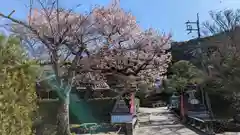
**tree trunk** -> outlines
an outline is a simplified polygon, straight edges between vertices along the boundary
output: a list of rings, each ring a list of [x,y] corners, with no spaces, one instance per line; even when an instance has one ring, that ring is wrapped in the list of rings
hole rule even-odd
[[[69,122],[69,104],[67,100],[68,99],[61,99],[60,101],[59,110],[58,108],[57,124],[57,135],[71,135],[70,131]]]
[[[44,129],[44,125],[45,124],[41,123],[39,124],[38,124],[34,127],[35,131],[35,135],[43,135]]]
[[[59,105],[57,117],[57,135],[71,135],[69,127],[69,94],[71,93],[66,93],[63,91],[61,92],[62,96],[59,97],[60,104]],[[56,47],[54,47],[51,51],[51,62],[53,63],[52,67],[55,73],[57,83],[60,85],[61,85],[60,71],[59,69],[60,67],[58,62],[59,58],[57,52],[58,48]],[[60,90],[61,88],[57,89]]]

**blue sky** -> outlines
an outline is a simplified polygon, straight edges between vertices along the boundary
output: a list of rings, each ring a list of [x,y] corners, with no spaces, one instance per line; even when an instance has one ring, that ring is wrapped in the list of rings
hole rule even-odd
[[[180,41],[190,39],[197,35],[195,34],[187,35],[185,24],[184,24],[187,20],[194,21],[196,20],[196,14],[199,13],[200,15],[200,21],[204,21],[210,18],[208,14],[209,10],[219,10],[228,8],[232,8],[236,9],[240,4],[240,0],[121,0],[121,7],[130,12],[136,16],[137,20],[141,26],[146,29],[151,27],[163,32],[171,32],[173,35],[173,40]],[[14,8],[17,12],[13,16],[21,19],[25,19],[27,15],[28,10],[27,5],[29,5],[27,0],[4,0],[6,1],[1,0],[3,4],[0,4],[0,12],[7,13],[11,12]],[[71,8],[75,6],[73,5],[79,4],[83,5],[78,9],[79,11],[88,10],[91,5],[107,5],[111,0],[60,0],[60,6],[62,7]]]

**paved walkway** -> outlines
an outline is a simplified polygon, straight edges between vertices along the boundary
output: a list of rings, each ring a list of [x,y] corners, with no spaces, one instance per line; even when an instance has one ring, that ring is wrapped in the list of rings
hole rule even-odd
[[[135,135],[200,135],[195,132],[187,128],[178,121],[175,116],[168,111],[166,107],[162,107],[158,108],[140,108],[139,119],[139,124],[137,128],[135,130]]]
[[[202,135],[204,134],[197,133],[181,124],[177,118],[171,113],[167,109],[166,107],[162,107],[158,108],[140,108],[140,112],[138,117],[139,121],[139,124],[134,131],[134,135]],[[120,135],[115,132],[104,133],[94,134],[95,135]],[[225,132],[227,133],[217,134],[215,135],[240,135],[240,133],[229,133]],[[83,134],[86,135],[91,135],[89,134]]]
[[[227,132],[220,134],[215,134],[218,135],[240,135],[240,133]]]

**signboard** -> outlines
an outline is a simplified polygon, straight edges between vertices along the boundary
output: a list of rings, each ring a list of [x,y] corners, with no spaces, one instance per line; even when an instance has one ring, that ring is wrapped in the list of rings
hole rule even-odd
[[[125,123],[132,122],[132,115],[130,114],[124,114],[126,115],[122,114],[123,115],[119,114],[112,114],[111,117],[111,123]]]
[[[191,99],[190,102],[190,104],[194,104],[192,105],[199,104],[200,103],[198,99]]]
[[[130,110],[128,106],[127,106],[125,101],[123,100],[117,100],[112,112],[111,117],[111,123],[127,123],[132,121],[132,113],[131,115]]]
[[[130,113],[130,110],[128,106],[127,106],[125,101],[123,100],[117,100],[113,109],[112,113]]]
[[[157,78],[155,82],[155,87],[156,93],[161,93],[162,92],[161,85],[162,87],[162,82],[161,78]]]

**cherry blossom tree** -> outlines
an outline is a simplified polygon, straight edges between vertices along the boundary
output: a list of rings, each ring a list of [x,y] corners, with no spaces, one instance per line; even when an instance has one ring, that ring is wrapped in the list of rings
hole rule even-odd
[[[136,18],[131,14],[121,9],[117,1],[113,1],[113,3],[108,6],[100,7],[96,7],[87,14],[82,14],[76,13],[72,10],[60,9],[58,6],[58,1],[53,1],[51,5],[38,1],[42,8],[39,10],[30,10],[27,22],[18,20],[8,15],[0,14],[1,17],[11,20],[14,24],[11,30],[21,37],[24,35],[24,40],[30,44],[34,41],[38,45],[42,45],[45,49],[45,53],[49,54],[49,61],[43,63],[51,65],[59,85],[63,82],[68,85],[63,89],[67,89],[64,98],[60,99],[60,103],[58,125],[58,135],[66,135],[70,134],[69,127],[68,99],[74,81],[80,81],[75,78],[85,78],[85,73],[92,74],[92,76],[88,78],[92,80],[98,79],[107,80],[109,76],[118,76],[119,80],[122,76],[126,82],[132,82],[125,79],[141,80],[148,82],[153,82],[155,78],[159,77],[166,72],[169,63],[171,59],[171,55],[167,51],[170,47],[170,36],[161,34],[152,29],[144,31],[140,28],[136,21]],[[119,95],[123,94],[129,88],[127,83],[124,83],[125,90],[120,93]]]
[[[114,76],[118,75],[137,77],[136,79],[144,80],[148,82],[153,81],[167,71],[168,64],[171,59],[171,55],[167,51],[170,47],[170,36],[162,35],[152,29],[142,31],[138,25],[137,25],[135,17],[131,14],[126,12],[117,6],[113,7],[106,7],[98,8],[94,10],[96,24],[96,26],[101,33],[103,37],[103,42],[101,42],[101,48],[99,52],[94,56],[97,61],[96,61],[91,65],[91,69],[97,70],[101,70],[102,73],[110,73]]]
[[[60,68],[63,64],[63,61],[68,60],[70,56],[74,59],[69,69],[75,69],[76,65],[78,64],[78,60],[82,58],[82,53],[88,53],[85,45],[90,39],[85,37],[89,36],[95,32],[94,29],[89,22],[90,15],[78,15],[73,13],[73,10],[67,10],[59,9],[55,0],[51,5],[41,2],[43,1],[38,1],[42,8],[41,10],[34,10],[29,13],[30,14],[28,20],[26,21],[17,20],[9,15],[0,14],[2,17],[7,18],[13,22],[12,31],[27,42],[30,43],[35,42],[37,45],[42,46],[47,50],[44,53],[50,54],[49,55],[48,59],[42,63],[52,65],[52,68],[56,77],[57,82],[59,86],[62,85],[62,76],[63,74]],[[65,79],[65,83],[68,84],[64,89],[68,88],[64,94],[63,98],[60,98],[60,103],[58,117],[58,124],[57,135],[70,135],[69,126],[69,114],[68,110],[69,106],[68,104],[69,94],[71,90],[71,86],[69,87],[73,82],[75,74],[75,70],[68,70],[68,80]]]

